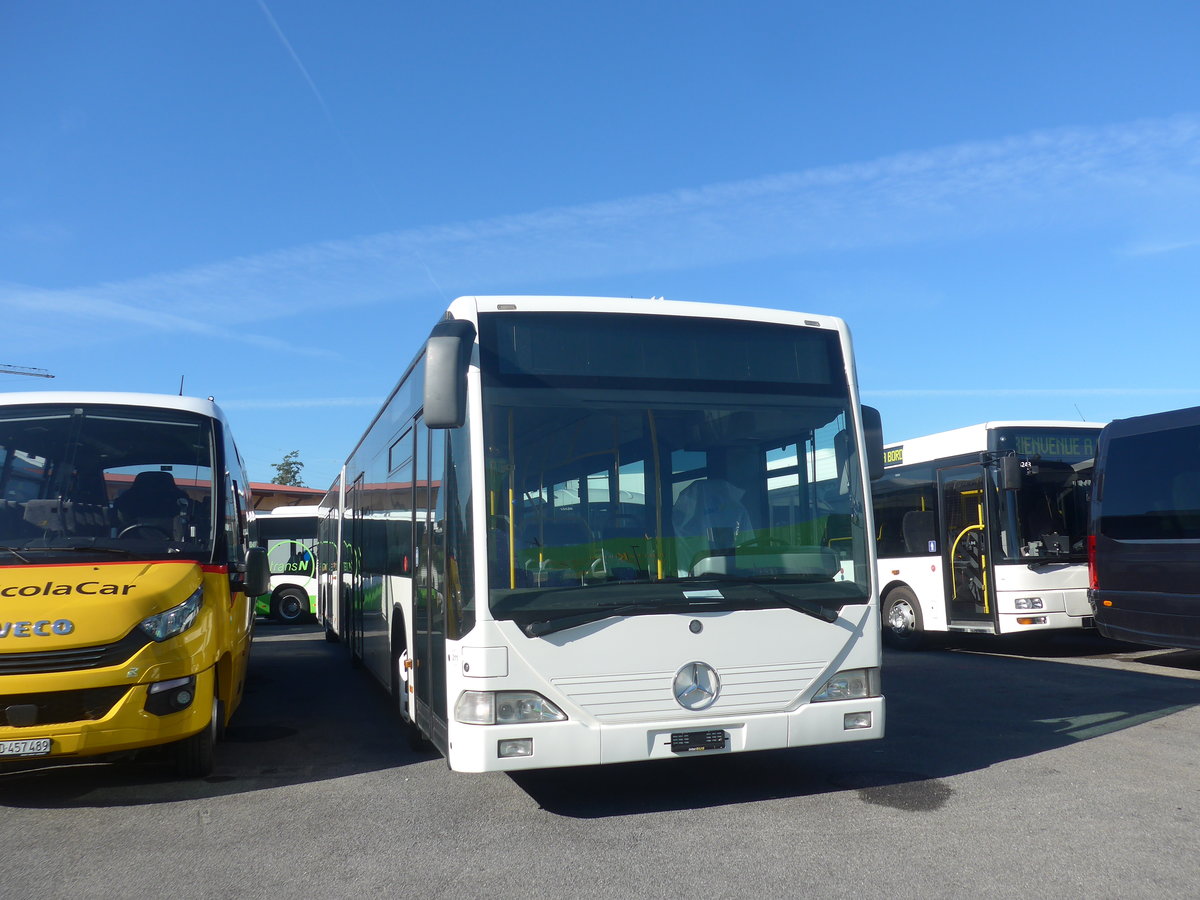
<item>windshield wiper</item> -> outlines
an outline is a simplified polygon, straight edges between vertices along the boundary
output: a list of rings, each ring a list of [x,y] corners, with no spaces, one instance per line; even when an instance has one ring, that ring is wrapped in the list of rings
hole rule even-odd
[[[756,583],[753,585],[783,603],[789,608],[829,623],[834,623],[839,619],[841,607],[830,607],[819,603],[791,596],[761,584]]]
[[[609,618],[642,615],[678,613],[706,605],[721,604],[722,600],[714,601],[694,601],[682,603],[675,601],[628,604],[622,606],[601,608],[551,619],[527,623],[521,628],[528,637],[538,637]]]
[[[89,545],[83,546],[27,546],[18,548],[9,546],[0,546],[0,550],[5,550],[12,553],[24,562],[30,562],[21,554],[26,553],[106,553],[127,556],[134,556],[133,551],[123,548]]]
[[[1052,565],[1066,565],[1085,561],[1079,558],[1064,555],[1057,557],[1041,557],[1025,560],[1027,566],[1031,569],[1035,569]]]
[[[133,551],[123,548],[93,545],[86,546],[76,546],[53,548],[44,548],[51,550],[65,552],[94,552],[115,554],[127,556],[132,556],[136,555]]]
[[[756,588],[774,599],[778,600],[789,608],[829,623],[835,623],[840,616],[841,606],[832,607],[816,602],[792,596],[768,586],[761,582],[718,573],[710,573],[697,580],[710,579],[726,584],[733,582],[738,586],[745,588]],[[815,581],[823,582],[829,579],[821,578]]]

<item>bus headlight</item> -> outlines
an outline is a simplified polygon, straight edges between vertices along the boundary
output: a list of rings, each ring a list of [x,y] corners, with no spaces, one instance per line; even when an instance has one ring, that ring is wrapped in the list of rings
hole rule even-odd
[[[1043,600],[1039,597],[1027,597],[1025,598],[1017,598],[1014,602],[1016,609],[1021,610],[1043,609]]]
[[[203,589],[201,586],[181,604],[145,619],[140,623],[140,627],[156,642],[164,641],[181,633],[193,625],[203,603]]]
[[[455,720],[460,723],[483,725],[531,723],[553,721],[564,721],[568,718],[558,707],[538,693],[529,691],[503,691],[497,692],[463,691],[455,704]]]
[[[842,671],[830,678],[812,698],[812,702],[818,702],[861,699],[880,695],[880,670],[876,668],[862,668]]]

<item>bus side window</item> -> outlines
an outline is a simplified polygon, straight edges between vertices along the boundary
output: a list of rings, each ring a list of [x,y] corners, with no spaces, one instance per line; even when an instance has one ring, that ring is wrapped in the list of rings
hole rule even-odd
[[[909,554],[922,554],[936,551],[936,514],[931,510],[910,510],[904,513],[901,526],[905,548]]]

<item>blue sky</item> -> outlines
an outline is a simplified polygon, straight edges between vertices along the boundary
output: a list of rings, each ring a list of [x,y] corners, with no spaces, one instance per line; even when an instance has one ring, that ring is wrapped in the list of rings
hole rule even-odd
[[[251,0],[6,3],[0,17],[0,363],[49,369],[55,380],[0,374],[0,390],[140,390],[215,396],[231,419],[253,480],[269,481],[285,452],[299,450],[306,484],[325,487],[447,303],[462,293],[601,294],[742,303],[844,316],[854,333],[863,399],[880,407],[889,441],[996,418],[1109,419],[1200,403],[1196,334],[1200,323],[1200,3],[692,2],[521,3]]]

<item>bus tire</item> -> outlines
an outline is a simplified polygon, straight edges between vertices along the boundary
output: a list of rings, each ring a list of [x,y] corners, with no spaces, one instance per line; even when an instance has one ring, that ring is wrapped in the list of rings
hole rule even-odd
[[[185,778],[201,778],[210,775],[213,771],[215,759],[215,746],[221,727],[223,716],[223,704],[214,695],[210,720],[206,727],[196,734],[177,743],[174,748],[175,754],[174,760],[176,775]]]
[[[271,602],[271,617],[284,624],[296,624],[303,620],[309,613],[309,599],[306,593],[291,587],[282,589],[273,596]]]
[[[887,645],[898,649],[913,650],[919,649],[925,644],[925,636],[920,608],[914,593],[909,588],[901,586],[892,589],[885,596],[881,612],[883,641]]]

